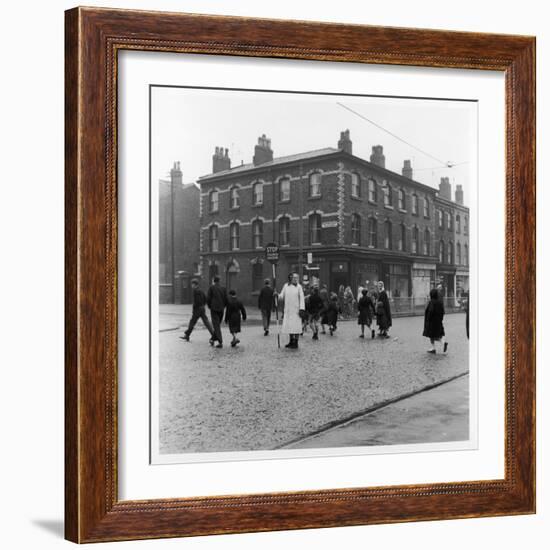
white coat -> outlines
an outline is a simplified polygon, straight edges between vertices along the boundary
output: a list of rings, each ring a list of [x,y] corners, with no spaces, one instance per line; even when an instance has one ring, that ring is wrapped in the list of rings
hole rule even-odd
[[[280,299],[283,300],[284,306],[284,316],[281,330],[283,334],[300,334],[302,331],[302,321],[299,314],[299,310],[305,310],[305,302],[304,293],[301,285],[285,284],[279,296]]]

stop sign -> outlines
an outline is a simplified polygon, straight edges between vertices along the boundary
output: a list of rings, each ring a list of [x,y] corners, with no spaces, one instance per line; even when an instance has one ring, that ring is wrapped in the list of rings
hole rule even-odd
[[[268,243],[265,247],[265,251],[266,259],[270,262],[274,264],[278,262],[279,258],[279,246],[275,243]]]

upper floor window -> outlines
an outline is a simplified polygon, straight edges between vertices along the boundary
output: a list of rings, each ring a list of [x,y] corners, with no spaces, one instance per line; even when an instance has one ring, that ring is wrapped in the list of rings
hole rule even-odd
[[[377,220],[374,218],[369,218],[368,223],[368,238],[369,236],[368,245],[371,247],[377,247]]]
[[[467,215],[464,219],[464,235],[468,235],[469,228],[468,223],[468,218]]]
[[[464,249],[464,255],[463,262],[465,266],[467,266],[469,262],[469,248],[467,244],[465,244]]]
[[[282,246],[288,245],[290,241],[290,219],[286,216],[279,218],[279,244]]]
[[[231,250],[236,250],[240,248],[240,227],[238,222],[234,222],[230,224],[230,246]]]
[[[458,243],[456,245],[456,264],[458,265],[462,265],[462,256],[461,245],[462,244]]]
[[[212,252],[217,252],[219,249],[219,230],[217,225],[212,225],[209,229],[209,250]]]
[[[411,250],[413,254],[417,254],[418,252],[419,236],[419,231],[417,227],[413,227],[412,234]]]
[[[316,172],[309,175],[309,197],[321,197],[321,173]]]
[[[392,225],[390,221],[386,221],[384,224],[384,247],[387,249],[391,250],[392,248]]]
[[[438,210],[437,213],[438,220],[438,224],[439,228],[443,228],[443,212],[440,210]]]
[[[447,248],[447,262],[448,264],[452,264],[453,262],[453,247],[454,249],[453,243],[454,242],[450,241]]]
[[[430,216],[430,203],[428,197],[424,197],[423,206],[423,210],[424,208],[423,214],[425,218],[429,218]]]
[[[389,183],[385,182],[383,187],[384,205],[384,206],[388,207],[392,207],[393,205],[392,189]]]
[[[352,173],[351,176],[351,195],[354,197],[358,198],[361,196],[360,181],[360,176],[356,173]]]
[[[235,186],[230,189],[230,208],[234,209],[239,208],[240,204],[239,199],[239,191],[238,187]]]
[[[260,182],[258,182],[253,185],[253,204],[256,205],[262,205],[263,203],[263,184]]]
[[[290,199],[290,179],[288,178],[284,178],[280,180],[279,185],[279,200],[282,201],[289,201]]]
[[[403,189],[399,189],[398,192],[398,207],[400,210],[404,210],[406,209],[405,200],[405,192]]]
[[[377,201],[377,197],[376,184],[375,180],[371,178],[371,179],[368,180],[368,200],[372,202],[376,202]]]
[[[423,246],[423,254],[426,255],[430,255],[431,248],[430,243],[431,245],[431,235],[429,230],[425,229],[424,233]]]
[[[460,233],[461,231],[461,218],[459,214],[457,214],[456,217],[455,221],[456,233]]]
[[[444,241],[441,240],[439,243],[439,249],[438,253],[439,259],[439,263],[444,263],[445,253],[445,245]]]
[[[259,248],[263,246],[263,224],[262,220],[254,220],[252,224],[253,248]]]
[[[321,215],[314,213],[309,216],[309,230],[310,244],[321,244]]]
[[[418,196],[414,193],[413,192],[412,199],[412,213],[416,215],[418,214]]]
[[[401,224],[400,227],[398,243],[398,250],[401,251],[405,251],[406,249],[406,228],[405,224]]]
[[[448,212],[446,212],[445,215],[446,220],[446,224],[447,230],[452,230],[452,221],[451,214]]]
[[[209,211],[212,212],[217,212],[219,209],[219,192],[216,190],[211,190],[209,194]]]
[[[357,214],[353,214],[351,220],[351,240],[352,244],[361,245],[361,217]]]

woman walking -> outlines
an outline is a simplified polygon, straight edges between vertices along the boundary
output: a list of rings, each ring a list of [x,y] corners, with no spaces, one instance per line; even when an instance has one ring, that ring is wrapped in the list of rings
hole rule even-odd
[[[237,298],[235,290],[230,290],[227,303],[225,315],[225,322],[228,324],[230,332],[233,338],[230,345],[234,347],[241,341],[237,338],[237,334],[241,331],[241,317],[244,322],[246,319],[246,311],[241,301]]]
[[[382,281],[378,281],[378,294],[375,311],[379,330],[379,336],[383,338],[389,338],[388,331],[392,325],[392,321],[391,310],[389,300]]]
[[[444,339],[445,333],[443,324],[443,320],[445,313],[443,304],[441,300],[437,289],[432,289],[430,292],[430,300],[427,305],[425,312],[424,327],[423,336],[430,339],[431,347],[427,353],[436,354],[435,343],[436,341],[441,342],[442,338],[444,342],[444,352],[446,352],[448,344]]]
[[[361,292],[361,297],[358,303],[358,323],[361,327],[361,331],[360,338],[364,338],[365,326],[368,326],[370,330],[372,324],[372,320],[375,312],[373,302],[371,298],[368,294],[368,290],[364,287]],[[375,331],[373,328],[371,331],[371,338],[375,338]]]

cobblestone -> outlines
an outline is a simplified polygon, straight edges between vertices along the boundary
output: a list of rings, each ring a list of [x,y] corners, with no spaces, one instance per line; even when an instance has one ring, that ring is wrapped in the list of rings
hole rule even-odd
[[[359,328],[355,321],[341,322],[334,336],[320,336],[319,341],[312,341],[310,332],[301,338],[299,350],[278,349],[274,331],[267,338],[255,323],[248,327],[244,322],[240,346],[232,349],[228,344],[230,336],[224,330],[226,341],[223,350],[208,346],[208,332],[203,329],[194,331],[188,344],[179,338],[184,331],[160,332],[160,453],[175,453],[251,450],[269,450],[376,405],[468,371],[468,348],[464,325],[464,314],[446,315],[445,326],[449,343],[449,354],[427,355],[428,341],[421,336],[423,317],[395,318],[390,339],[358,339]]]

